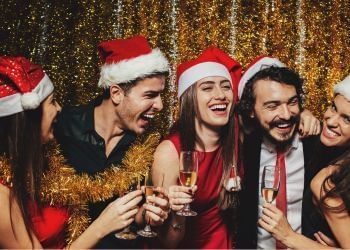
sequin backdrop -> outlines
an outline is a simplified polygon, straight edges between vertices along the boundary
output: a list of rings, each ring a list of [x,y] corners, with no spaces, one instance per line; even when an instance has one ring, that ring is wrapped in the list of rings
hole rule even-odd
[[[153,46],[160,47],[171,61],[173,71],[178,63],[194,57],[207,46],[213,43],[233,56],[245,66],[252,59],[259,54],[266,53],[277,57],[301,74],[305,81],[306,107],[310,109],[320,118],[331,96],[333,84],[350,73],[350,0],[299,0],[295,1],[279,0],[110,0],[62,0],[58,1],[48,0],[27,1],[19,0],[0,1],[0,55],[23,55],[44,66],[50,77],[55,83],[58,100],[64,105],[86,103],[100,93],[97,84],[100,66],[96,49],[98,41],[120,37],[127,37],[137,34],[144,34]],[[151,129],[157,129],[165,133],[177,114],[175,78],[174,71],[169,76],[169,83],[163,96],[165,110],[156,120]]]

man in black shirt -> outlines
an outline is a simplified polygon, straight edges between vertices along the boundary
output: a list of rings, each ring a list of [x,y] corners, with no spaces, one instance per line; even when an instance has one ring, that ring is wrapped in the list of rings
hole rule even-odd
[[[167,60],[159,50],[150,48],[146,39],[140,35],[129,39],[118,39],[101,43],[98,48],[103,64],[99,84],[104,90],[103,95],[86,105],[74,107],[65,107],[60,114],[55,129],[55,135],[68,162],[80,173],[86,173],[92,176],[105,170],[113,164],[117,165],[121,163],[126,152],[134,141],[137,135],[142,134],[151,120],[163,107],[160,95],[164,88],[166,76],[169,68]],[[150,217],[157,224],[161,224],[167,217],[167,200],[159,198],[154,206],[150,205],[140,208],[135,220],[137,224],[142,224],[144,215],[143,210],[147,209],[146,217]],[[117,240],[112,233],[102,239],[96,248],[137,248],[142,246],[136,241]],[[108,201],[90,204],[89,211],[92,220],[96,219],[108,204],[117,197]],[[120,215],[121,220],[126,220],[127,215],[131,208]],[[131,203],[132,199],[127,195],[122,198]]]

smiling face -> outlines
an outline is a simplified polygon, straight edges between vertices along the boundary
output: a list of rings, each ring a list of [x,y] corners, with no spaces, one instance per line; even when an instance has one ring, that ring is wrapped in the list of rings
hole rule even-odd
[[[164,90],[165,84],[165,76],[153,76],[155,77],[146,78],[137,82],[135,86],[130,89],[123,97],[120,103],[117,108],[117,113],[123,129],[134,132],[137,134],[142,134],[145,130],[150,121],[158,112],[162,110],[163,106],[160,94]]]
[[[350,102],[342,95],[339,94],[335,96],[331,106],[327,110],[324,115],[324,126],[320,138],[322,143],[328,147],[335,146],[350,146]]]
[[[61,110],[61,108],[54,98],[53,94],[50,94],[42,103],[42,113],[41,130],[41,134],[42,142],[45,143],[53,139],[54,138],[53,129],[53,124],[57,115]]]
[[[265,133],[266,136],[276,143],[289,143],[292,139],[296,131],[296,127],[299,120],[300,111],[298,98],[296,90],[294,86],[281,83],[271,80],[258,80],[254,86],[254,92],[256,99],[253,112],[251,117],[256,119]]]
[[[226,78],[213,76],[215,77],[207,77],[200,80],[196,83],[196,92],[198,108],[198,114],[196,118],[200,123],[210,127],[220,127],[224,126],[228,123],[231,107],[232,109],[233,98],[233,94],[230,81]]]

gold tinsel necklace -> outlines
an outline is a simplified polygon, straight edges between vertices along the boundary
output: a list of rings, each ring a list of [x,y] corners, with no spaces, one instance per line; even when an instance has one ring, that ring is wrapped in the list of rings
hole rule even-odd
[[[66,164],[64,159],[57,144],[49,150],[48,163],[48,170],[44,172],[40,190],[42,202],[47,203],[53,206],[64,206],[69,209],[70,217],[68,221],[68,227],[67,244],[69,244],[74,240],[88,227],[90,220],[88,213],[88,203],[104,201],[122,193],[131,185],[136,176],[142,176],[147,172],[153,161],[153,154],[160,138],[159,134],[151,134],[145,139],[138,138],[126,153],[120,166],[113,166],[100,173],[90,177],[86,174],[78,175],[73,168]],[[9,161],[6,156],[0,156],[0,178],[10,186],[12,177]]]

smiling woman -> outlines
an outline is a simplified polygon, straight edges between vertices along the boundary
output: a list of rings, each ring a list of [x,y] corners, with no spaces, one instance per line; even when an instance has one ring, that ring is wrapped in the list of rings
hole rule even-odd
[[[235,195],[226,190],[225,185],[231,177],[233,166],[236,166],[235,143],[235,121],[233,113],[233,109],[237,94],[237,85],[241,70],[241,65],[214,46],[208,48],[196,59],[180,64],[177,71],[178,95],[180,99],[180,114],[179,119],[174,128],[174,132],[164,139],[156,149],[155,158],[153,166],[153,177],[155,183],[160,182],[161,173],[165,173],[164,186],[169,189],[169,199],[173,213],[167,227],[162,228],[162,247],[179,248],[217,249],[221,248],[228,249],[232,247],[233,229],[235,225],[233,218],[235,206]],[[195,155],[199,155],[199,168],[197,182],[195,187],[178,186],[180,157],[181,151],[194,151]],[[177,214],[187,203],[191,203],[191,207],[198,215],[193,217],[182,217]]]

